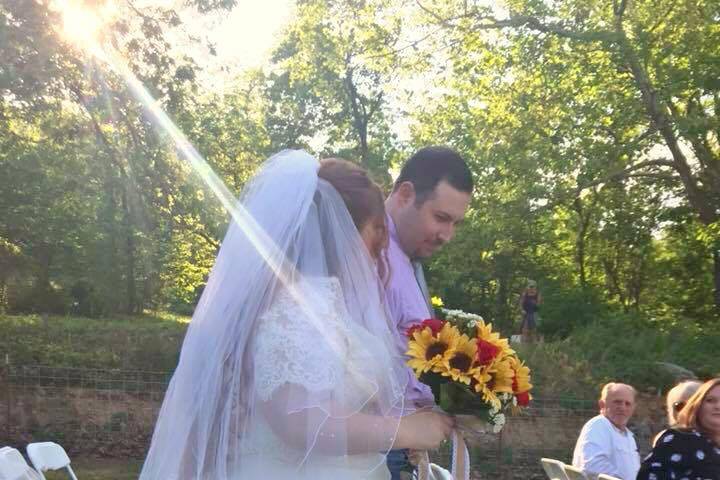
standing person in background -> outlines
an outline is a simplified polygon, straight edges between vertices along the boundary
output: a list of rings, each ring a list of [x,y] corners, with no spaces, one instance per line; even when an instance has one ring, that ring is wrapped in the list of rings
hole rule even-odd
[[[421,260],[427,258],[453,238],[457,226],[463,220],[470,201],[473,188],[472,174],[462,157],[450,148],[438,146],[421,148],[404,165],[394,184],[393,190],[385,202],[389,237],[388,252],[389,275],[385,284],[386,301],[394,327],[395,343],[400,354],[405,355],[408,348],[407,330],[413,325],[431,317],[433,312],[423,271]],[[434,398],[430,388],[418,381],[413,372],[407,369],[408,381],[405,396],[405,411],[434,406]],[[398,480],[410,469],[407,450],[394,450],[388,453],[387,462],[392,480]]]
[[[537,326],[537,313],[542,302],[542,298],[537,288],[537,283],[533,280],[529,280],[527,286],[521,295],[520,300],[520,305],[523,311],[523,318],[521,327],[521,331],[523,343],[528,343],[533,341],[535,337],[535,333]]]

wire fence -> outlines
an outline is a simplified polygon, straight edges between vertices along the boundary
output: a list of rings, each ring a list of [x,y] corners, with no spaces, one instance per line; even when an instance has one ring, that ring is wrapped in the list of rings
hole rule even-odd
[[[163,372],[66,368],[62,367],[5,365],[0,371],[0,445],[12,445],[23,449],[27,443],[35,441],[57,441],[72,455],[143,458],[147,451],[155,422],[171,373]],[[549,457],[570,462],[575,441],[583,424],[597,413],[596,400],[560,397],[534,398],[530,407],[518,416],[511,417],[501,435],[481,435],[468,439],[474,479],[543,479],[544,475],[539,463],[540,457]],[[642,453],[647,451],[651,436],[663,426],[654,421],[631,425]],[[448,448],[432,453],[432,460],[442,465],[448,465],[450,454]]]

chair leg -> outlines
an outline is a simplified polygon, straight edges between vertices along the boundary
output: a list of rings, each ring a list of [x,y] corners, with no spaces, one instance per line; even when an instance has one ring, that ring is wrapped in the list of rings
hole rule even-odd
[[[73,480],[78,480],[78,479],[74,472],[70,466],[69,464],[67,467],[66,467],[70,475]]]

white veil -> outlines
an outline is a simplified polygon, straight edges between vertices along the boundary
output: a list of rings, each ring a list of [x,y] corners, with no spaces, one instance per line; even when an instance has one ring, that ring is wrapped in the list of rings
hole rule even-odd
[[[239,207],[244,225],[232,221],[185,338],[179,361],[163,403],[140,480],[233,480],[248,478],[279,478],[281,474],[267,475],[256,469],[280,463],[290,478],[321,478],[308,470],[331,462],[341,470],[360,457],[373,460],[359,464],[359,479],[384,466],[382,454],[391,448],[403,408],[403,395],[407,375],[403,357],[396,353],[376,269],[340,195],[329,183],[317,178],[319,162],[303,151],[284,151],[269,159],[243,192]]]

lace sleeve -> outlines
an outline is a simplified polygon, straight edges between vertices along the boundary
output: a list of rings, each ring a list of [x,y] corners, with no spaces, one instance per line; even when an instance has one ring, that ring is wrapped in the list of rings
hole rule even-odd
[[[314,279],[310,285],[306,284],[298,287],[303,297],[313,299],[312,311],[315,315],[310,315],[287,292],[281,293],[273,306],[266,312],[260,320],[256,334],[254,356],[254,369],[256,392],[262,401],[267,401],[278,388],[286,384],[299,386],[311,392],[331,391],[344,378],[344,359],[347,354],[347,336],[343,315],[344,304],[340,287],[335,279]],[[312,295],[304,295],[309,287],[312,291]]]

